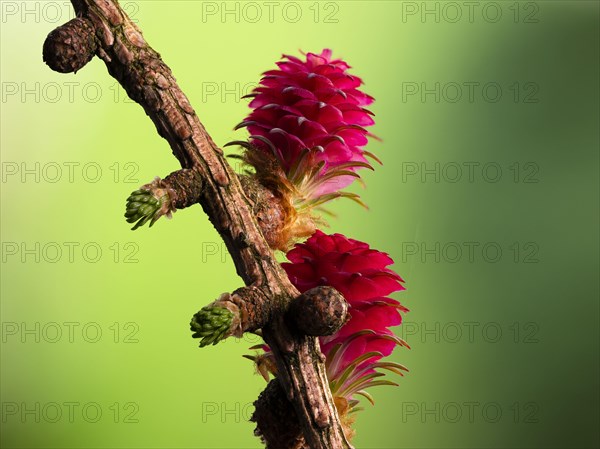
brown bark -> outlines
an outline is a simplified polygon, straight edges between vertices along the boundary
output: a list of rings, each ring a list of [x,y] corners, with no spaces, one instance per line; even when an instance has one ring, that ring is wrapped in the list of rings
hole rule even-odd
[[[292,301],[299,295],[276,260],[268,243],[263,236],[251,203],[246,196],[238,177],[226,161],[220,148],[215,144],[202,125],[185,95],[178,86],[170,70],[155,51],[146,43],[140,31],[120,7],[116,0],[71,0],[78,19],[50,34],[44,46],[44,58],[55,71],[77,71],[88,61],[90,54],[95,54],[104,61],[110,74],[119,81],[131,98],[140,104],[156,126],[159,135],[165,138],[183,168],[195,171],[203,182],[199,202],[211,221],[224,240],[235,264],[237,272],[247,286],[258,289],[269,302],[268,322],[262,326],[264,339],[271,348],[276,360],[279,381],[295,411],[296,417],[308,446],[315,449],[351,448],[344,435],[325,374],[324,360],[315,337],[300,334],[287,324],[284,315]],[[94,37],[90,39],[90,26]]]
[[[251,202],[252,210],[257,220],[262,232],[270,247],[275,248],[279,248],[283,246],[283,241],[289,237],[281,233],[287,226],[289,211],[283,198],[272,190],[258,182],[256,178],[244,175],[239,177],[245,193],[247,197]]]
[[[168,187],[172,193],[173,197],[172,200],[174,208],[181,209],[186,208],[198,203],[201,197],[203,184],[202,179],[198,171],[191,169],[180,169],[168,175],[163,181]]]

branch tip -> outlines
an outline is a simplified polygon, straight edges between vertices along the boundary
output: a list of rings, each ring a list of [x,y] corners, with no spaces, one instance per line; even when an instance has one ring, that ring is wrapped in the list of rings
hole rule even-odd
[[[93,25],[87,18],[77,17],[52,31],[47,37],[43,46],[43,61],[53,70],[60,73],[75,73],[85,66],[93,57],[98,49],[98,44],[95,35],[95,30]]]
[[[214,345],[225,338],[231,335],[231,329],[234,318],[234,314],[228,309],[216,306],[210,305],[203,308],[193,316],[190,324],[190,328],[193,332],[192,338],[201,338],[199,346],[202,347],[212,344]]]

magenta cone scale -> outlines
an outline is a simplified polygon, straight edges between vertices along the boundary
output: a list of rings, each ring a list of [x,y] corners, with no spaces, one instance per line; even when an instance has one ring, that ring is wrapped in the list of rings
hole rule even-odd
[[[287,255],[290,262],[282,264],[293,284],[302,292],[320,285],[332,286],[343,294],[350,306],[351,319],[334,335],[320,338],[321,348],[326,357],[327,373],[334,396],[346,399],[351,411],[357,404],[356,395],[361,395],[372,401],[371,396],[363,390],[369,387],[387,384],[396,385],[389,381],[378,379],[384,375],[377,369],[386,369],[400,374],[407,369],[395,362],[383,362],[382,358],[391,354],[397,345],[409,346],[388,328],[401,324],[401,312],[409,311],[397,301],[387,296],[394,292],[404,290],[402,277],[387,267],[394,262],[387,254],[370,248],[367,244],[338,234],[327,235],[318,230],[304,243],[297,244]]]

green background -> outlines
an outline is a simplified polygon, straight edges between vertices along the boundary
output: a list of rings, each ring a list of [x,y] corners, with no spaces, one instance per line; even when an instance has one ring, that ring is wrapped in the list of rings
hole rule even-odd
[[[392,1],[276,2],[272,21],[265,2],[127,1],[127,9],[171,68],[210,133],[220,145],[245,135],[231,130],[249,111],[241,97],[282,54],[333,48],[366,81],[365,90],[375,97],[376,133],[384,140],[368,146],[385,164],[364,176],[368,188],[360,193],[371,210],[365,211],[350,202],[337,202],[331,229],[390,253],[408,289],[394,296],[411,310],[398,332],[413,348],[394,352],[392,359],[410,367],[399,386],[373,389],[376,404],[358,415],[356,448],[598,447],[598,318],[598,49],[599,5],[596,1],[487,2],[475,4],[472,17],[465,3]],[[177,169],[177,162],[140,107],[128,100],[97,58],[75,75],[54,74],[41,61],[41,47],[47,33],[72,16],[65,2],[2,2],[1,43],[2,268],[1,445],[7,448],[168,448],[259,448],[249,419],[251,405],[265,384],[243,356],[257,340],[248,338],[200,350],[188,331],[190,315],[222,293],[241,286],[217,235],[199,207],[177,212],[173,219],[132,233],[122,217],[126,196],[139,185]],[[221,18],[224,7],[236,12]],[[420,15],[425,7],[438,13]],[[463,91],[456,102],[456,85]]]

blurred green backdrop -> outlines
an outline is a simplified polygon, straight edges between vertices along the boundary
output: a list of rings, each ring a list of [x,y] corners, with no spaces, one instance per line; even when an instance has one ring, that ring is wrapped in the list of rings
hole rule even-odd
[[[375,97],[376,133],[384,140],[368,146],[385,164],[365,176],[367,188],[361,193],[371,211],[340,201],[334,207],[339,216],[330,227],[391,254],[408,287],[398,298],[411,309],[398,333],[413,346],[391,357],[411,368],[398,387],[373,390],[377,404],[358,415],[356,448],[502,448],[598,447],[598,316],[598,69],[599,7],[597,1],[463,2],[338,1],[334,2],[213,2],[164,0],[124,2],[151,44],[163,55],[212,136],[220,145],[245,135],[231,130],[247,113],[247,101],[241,99],[282,54],[333,48],[366,82],[365,90]],[[73,76],[51,72],[40,59],[46,33],[72,17],[68,2],[2,1],[1,40],[2,273],[1,446],[8,448],[259,448],[248,418],[264,382],[242,356],[256,340],[249,338],[199,350],[187,327],[192,314],[221,293],[241,286],[218,236],[199,207],[175,213],[174,220],[132,232],[122,217],[126,196],[139,185],[178,169],[176,160],[140,107],[128,100],[98,59]]]

